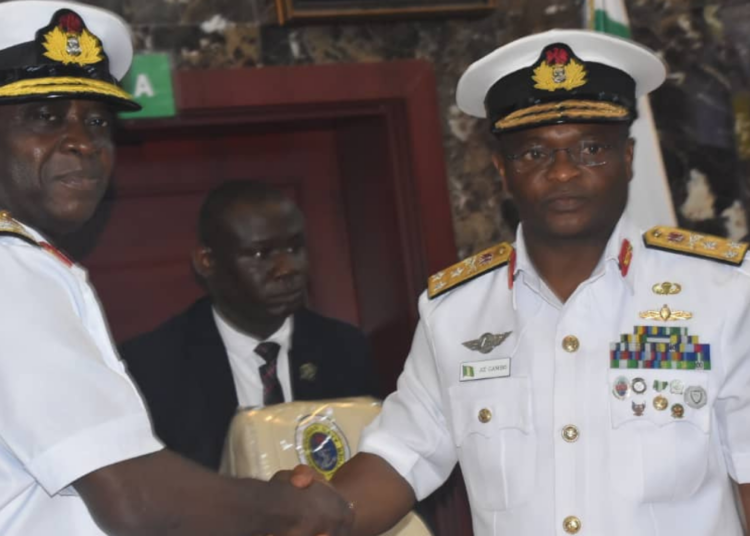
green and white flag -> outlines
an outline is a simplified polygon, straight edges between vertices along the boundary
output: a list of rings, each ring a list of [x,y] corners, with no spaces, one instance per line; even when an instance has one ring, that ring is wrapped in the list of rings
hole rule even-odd
[[[657,224],[675,226],[677,221],[651,109],[648,97],[644,96],[639,99],[638,105],[639,117],[634,123],[631,129],[631,134],[636,141],[634,165],[634,176],[631,183],[629,202],[626,211],[635,224],[645,230]],[[625,5],[623,0],[587,0],[585,4],[587,26],[592,29],[617,36],[630,38],[629,22]]]

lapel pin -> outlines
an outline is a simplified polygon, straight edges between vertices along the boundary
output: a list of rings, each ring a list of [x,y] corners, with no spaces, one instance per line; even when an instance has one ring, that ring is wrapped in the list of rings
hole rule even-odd
[[[301,381],[302,380],[311,382],[315,380],[317,376],[318,368],[315,364],[311,363],[306,363],[301,365],[299,371]]]

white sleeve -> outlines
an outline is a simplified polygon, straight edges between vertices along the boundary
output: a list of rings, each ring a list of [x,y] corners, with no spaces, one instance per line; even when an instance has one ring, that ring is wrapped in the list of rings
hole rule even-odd
[[[20,242],[8,243],[4,239],[0,245],[0,295],[3,301],[0,319],[0,439],[32,476],[52,495],[79,478],[101,467],[162,449],[161,444],[154,438],[147,413],[136,389],[123,370],[113,366],[111,356],[117,356],[109,340],[97,341],[87,329],[83,319],[88,315],[101,315],[100,310],[83,297],[80,283],[69,269],[46,252]],[[111,357],[108,365],[105,352]]]
[[[721,342],[722,355],[718,356],[721,364],[722,383],[715,405],[715,410],[721,439],[729,474],[738,484],[750,483],[750,278],[738,270],[735,282],[738,291],[733,295],[732,303],[726,304],[726,309],[723,313],[726,320]]]
[[[364,432],[360,447],[361,451],[378,455],[387,461],[412,487],[418,500],[426,497],[445,482],[457,462],[457,453],[446,421],[438,371],[430,339],[429,328],[424,317],[418,323],[410,353],[398,381],[397,390],[386,399],[381,413]]]

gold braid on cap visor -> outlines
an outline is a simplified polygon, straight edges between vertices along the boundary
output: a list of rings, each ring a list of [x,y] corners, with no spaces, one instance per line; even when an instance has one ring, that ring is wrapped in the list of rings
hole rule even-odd
[[[28,79],[19,81],[0,87],[0,97],[11,97],[65,93],[81,93],[98,94],[133,101],[133,97],[125,91],[111,83],[92,79],[72,77],[48,77],[46,78]]]
[[[536,105],[516,111],[497,121],[494,126],[499,130],[504,130],[541,123],[557,119],[572,118],[582,119],[586,118],[595,119],[626,119],[632,116],[629,109],[623,106],[607,102],[583,100],[567,100],[563,101]]]

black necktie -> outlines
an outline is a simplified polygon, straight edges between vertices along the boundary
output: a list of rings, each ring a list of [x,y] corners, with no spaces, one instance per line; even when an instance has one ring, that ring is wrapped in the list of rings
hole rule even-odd
[[[259,370],[263,386],[263,398],[265,406],[282,403],[284,402],[284,398],[282,388],[277,375],[277,361],[280,345],[274,342],[262,342],[255,348],[255,352],[262,357],[266,364],[260,367]]]

